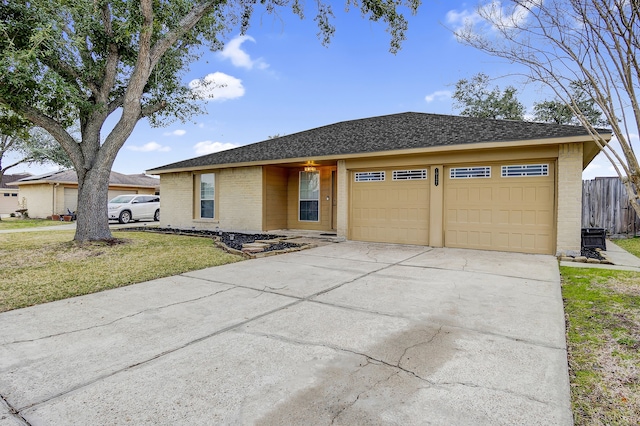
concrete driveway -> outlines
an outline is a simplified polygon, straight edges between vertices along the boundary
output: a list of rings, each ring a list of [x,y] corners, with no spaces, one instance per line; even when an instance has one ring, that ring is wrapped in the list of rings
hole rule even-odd
[[[37,425],[186,424],[457,424],[489,425],[504,424],[571,424],[563,313],[557,262],[555,257],[422,247],[346,242],[290,254],[241,262],[86,296],[0,314],[0,425],[29,424]]]

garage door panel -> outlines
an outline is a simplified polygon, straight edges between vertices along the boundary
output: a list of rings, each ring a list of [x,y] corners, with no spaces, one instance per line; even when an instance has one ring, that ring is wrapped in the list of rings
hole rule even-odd
[[[356,182],[352,172],[351,179],[351,205],[350,238],[356,240],[427,245],[428,241],[429,211],[429,189],[428,180],[424,179],[408,180],[392,180],[392,169],[387,169],[385,181]],[[368,208],[368,214],[363,213]]]
[[[451,179],[450,168],[446,169],[445,194],[445,247],[455,247],[551,254],[553,250],[554,232],[554,207],[555,203],[553,167],[548,168],[549,172],[548,176],[534,177],[500,177],[500,166],[493,165],[491,177],[459,179]]]

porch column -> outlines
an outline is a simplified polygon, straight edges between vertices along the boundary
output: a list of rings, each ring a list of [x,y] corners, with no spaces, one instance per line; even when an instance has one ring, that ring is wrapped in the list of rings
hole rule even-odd
[[[337,221],[337,227],[336,231],[338,236],[346,238],[348,237],[348,191],[349,175],[346,166],[346,160],[338,160],[337,163]]]

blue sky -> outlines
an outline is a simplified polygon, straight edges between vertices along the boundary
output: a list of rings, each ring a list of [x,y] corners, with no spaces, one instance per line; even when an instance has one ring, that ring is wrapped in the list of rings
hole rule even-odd
[[[283,8],[276,17],[257,9],[246,37],[232,32],[223,52],[207,52],[185,75],[185,85],[204,77],[226,86],[213,90],[213,98],[203,103],[208,113],[191,118],[193,122],[175,123],[165,128],[151,128],[144,119],[140,122],[116,159],[112,170],[128,174],[138,173],[173,162],[266,139],[275,134],[289,134],[341,121],[410,111],[449,114],[457,114],[449,97],[457,80],[483,72],[496,79],[495,84],[501,87],[511,84],[519,88],[519,98],[531,112],[534,102],[553,98],[536,85],[523,86],[521,77],[514,76],[523,69],[456,42],[451,30],[462,23],[460,18],[471,15],[475,3],[441,0],[426,0],[415,17],[405,13],[410,23],[406,39],[397,55],[389,53],[389,38],[384,25],[363,19],[357,9],[346,13],[341,3],[334,7],[336,32],[329,46],[323,47],[318,37],[312,10],[307,11],[308,18],[302,21]],[[597,158],[582,177],[589,178],[614,174],[606,159]],[[25,166],[11,171],[46,172],[52,167]]]

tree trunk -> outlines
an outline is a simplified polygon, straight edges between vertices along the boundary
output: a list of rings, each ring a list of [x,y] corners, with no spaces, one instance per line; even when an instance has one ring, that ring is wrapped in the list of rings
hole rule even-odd
[[[109,227],[107,214],[108,194],[110,171],[109,169],[92,168],[84,174],[78,173],[78,196],[77,225],[74,240],[79,242],[103,240],[111,239],[112,237]]]

